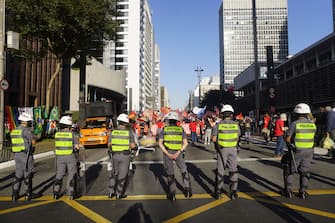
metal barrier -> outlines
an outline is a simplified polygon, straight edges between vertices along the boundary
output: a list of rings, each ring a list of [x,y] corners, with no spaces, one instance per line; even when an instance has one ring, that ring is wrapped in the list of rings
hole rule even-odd
[[[2,149],[1,151],[0,149],[0,162],[5,162],[11,160],[12,158],[11,144],[10,141],[6,140],[2,142],[0,142],[1,143],[3,144]]]

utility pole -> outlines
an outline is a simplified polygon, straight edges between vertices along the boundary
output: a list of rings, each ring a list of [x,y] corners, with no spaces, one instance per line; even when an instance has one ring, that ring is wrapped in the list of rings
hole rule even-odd
[[[5,52],[4,48],[5,42],[5,0],[0,0],[0,22],[1,26],[0,41],[0,80],[3,80],[5,76],[4,74],[5,70]],[[4,138],[4,90],[0,88],[0,152],[3,148]]]
[[[201,92],[200,84],[201,80],[201,73],[204,71],[201,67],[197,66],[197,68],[193,71],[197,72],[198,81],[199,89],[199,105],[200,107]]]
[[[257,28],[256,5],[256,0],[252,0],[252,8],[253,28],[253,32],[254,52],[254,67],[255,87],[255,115],[256,123],[260,122],[259,121],[260,115],[260,94],[259,77],[259,73],[258,54],[258,47],[257,32]]]

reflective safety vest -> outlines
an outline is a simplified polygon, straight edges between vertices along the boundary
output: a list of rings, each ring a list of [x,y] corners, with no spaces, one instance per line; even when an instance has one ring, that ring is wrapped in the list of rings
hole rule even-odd
[[[314,144],[314,136],[316,131],[316,127],[314,123],[308,122],[298,122],[296,123],[295,138],[295,145],[297,149],[309,149],[313,148]]]
[[[239,127],[237,123],[222,123],[218,125],[218,144],[222,147],[227,148],[236,147],[237,145],[238,139]]]
[[[113,130],[111,134],[111,147],[112,151],[117,151],[115,152],[121,151],[125,151],[129,150],[130,146],[130,132],[129,130],[117,129],[115,130]]]
[[[55,137],[55,144],[56,148],[55,153],[57,155],[69,155],[73,153],[73,133],[69,131],[62,131],[60,132],[56,132]]]
[[[182,140],[183,142],[182,135],[182,127],[174,126],[166,126],[168,127],[164,127],[164,136],[163,138],[165,147],[166,147],[171,150],[180,150],[182,147]]]
[[[25,151],[25,148],[24,139],[22,135],[23,132],[22,129],[15,129],[10,133],[11,137],[12,147],[12,152],[21,152]]]

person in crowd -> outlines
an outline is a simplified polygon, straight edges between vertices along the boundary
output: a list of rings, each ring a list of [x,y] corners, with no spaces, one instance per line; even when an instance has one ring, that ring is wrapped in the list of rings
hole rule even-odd
[[[328,111],[327,118],[327,132],[329,136],[332,140],[335,140],[335,104],[329,112]]]
[[[205,130],[204,143],[205,145],[209,145],[211,143],[211,139],[212,129],[215,124],[214,120],[213,120],[212,116],[207,116],[205,119],[205,127],[204,125]]]
[[[244,123],[245,135],[245,140],[248,145],[250,141],[251,131],[253,121],[252,120],[249,116],[245,116],[243,123]]]
[[[193,146],[197,141],[197,124],[195,118],[192,118],[190,124],[189,122],[189,126],[191,133],[191,139]]]
[[[67,172],[68,175],[67,190],[70,200],[74,199],[79,195],[76,192],[77,168],[77,158],[75,153],[79,150],[79,135],[72,131],[72,118],[67,115],[60,118],[59,124],[60,126],[60,131],[56,132],[55,137],[55,144],[56,166],[56,173],[54,185],[53,190],[54,199],[58,199],[61,195],[61,188],[63,179]]]
[[[327,112],[325,107],[321,106],[319,107],[319,111],[316,115],[316,121],[315,123],[317,127],[317,130],[315,138],[315,145],[318,146],[322,146],[321,143],[322,139],[326,136],[327,132],[326,126],[327,128]]]
[[[163,158],[164,168],[167,173],[168,177],[169,192],[166,199],[172,200],[176,200],[175,193],[176,195],[176,183],[174,171],[174,162],[180,170],[182,175],[184,187],[184,193],[185,197],[189,198],[192,196],[190,178],[183,156],[188,144],[186,135],[184,132],[182,127],[177,125],[179,118],[177,112],[169,112],[164,118],[166,125],[163,129],[159,137],[158,144],[163,153]]]
[[[117,117],[118,127],[111,131],[109,139],[109,143],[108,147],[110,148],[111,160],[113,166],[109,182],[108,191],[109,189],[108,197],[111,198],[116,197],[116,199],[121,199],[127,197],[126,192],[125,194],[127,183],[127,178],[129,170],[130,162],[130,156],[132,152],[136,147],[134,136],[130,127],[129,119],[127,114],[122,113]]]
[[[15,173],[14,180],[12,188],[12,200],[14,201],[18,200],[22,181],[24,182],[26,189],[26,194],[25,199],[29,200],[33,199],[37,197],[37,195],[33,193],[32,182],[34,172],[33,145],[35,145],[36,141],[31,128],[33,119],[31,115],[24,112],[19,115],[18,119],[21,124],[10,133],[12,146],[12,151],[14,155],[15,167]]]
[[[278,117],[275,123],[274,134],[274,135],[277,139],[277,142],[275,152],[275,157],[282,157],[282,156],[284,153],[285,142],[284,141],[285,132],[287,129],[284,124],[287,119],[285,112],[280,114],[278,114]]]
[[[286,133],[286,142],[288,143],[289,151],[292,150],[294,154],[294,156],[290,158],[293,159],[291,163],[290,168],[286,175],[284,175],[285,185],[285,190],[283,194],[289,198],[293,196],[293,192],[294,173],[298,172],[300,176],[300,186],[298,196],[303,199],[306,199],[308,195],[307,190],[309,182],[310,176],[310,171],[311,163],[313,158],[314,150],[314,138],[316,130],[316,126],[313,121],[308,119],[308,116],[311,112],[309,105],[304,103],[300,103],[295,106],[294,111],[298,116],[297,120],[293,121],[290,125]]]
[[[221,113],[221,118],[224,119],[220,121],[214,126],[212,134],[212,141],[214,142],[217,153],[217,158],[216,195],[216,199],[221,199],[222,192],[224,183],[224,171],[226,167],[229,169],[230,195],[231,199],[234,200],[238,197],[237,191],[238,183],[237,153],[238,143],[241,132],[240,131],[239,124],[233,120],[233,116],[234,110],[231,105],[226,104],[222,106]]]
[[[263,117],[262,128],[262,132],[261,130],[264,139],[266,143],[268,143],[270,139],[269,136],[270,136],[270,132],[269,125],[271,121],[271,118],[268,112],[266,112]]]

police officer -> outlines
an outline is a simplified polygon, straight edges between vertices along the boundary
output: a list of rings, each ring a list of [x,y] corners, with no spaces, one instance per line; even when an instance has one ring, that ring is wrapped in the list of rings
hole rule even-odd
[[[61,117],[59,123],[60,131],[56,132],[55,137],[55,144],[56,166],[56,175],[53,190],[54,195],[54,199],[58,199],[60,197],[60,193],[62,185],[62,181],[67,171],[68,174],[67,191],[69,195],[69,199],[71,200],[75,199],[77,195],[76,192],[77,165],[76,153],[79,149],[79,137],[76,133],[71,130],[72,122],[72,118],[68,115]]]
[[[300,103],[295,106],[294,111],[298,116],[297,120],[291,123],[287,132],[286,142],[291,146],[292,143],[294,143],[295,152],[293,158],[295,162],[290,162],[296,164],[297,170],[300,176],[300,187],[298,196],[303,199],[307,198],[308,194],[306,191],[308,186],[310,175],[309,171],[314,151],[313,149],[314,145],[314,138],[316,130],[316,126],[312,121],[307,118],[311,112],[310,107],[304,103]],[[286,185],[286,191],[284,191],[284,195],[288,197],[292,197],[292,190],[294,178],[294,172],[296,171],[294,165],[290,165],[290,170],[287,174],[285,181]]]
[[[109,148],[111,148],[112,160],[111,160],[113,167],[111,175],[109,182],[109,192],[108,197],[112,199],[115,195],[117,199],[121,199],[126,197],[127,195],[125,194],[130,162],[130,157],[132,150],[136,148],[134,137],[130,129],[129,120],[127,114],[120,114],[117,118],[118,123],[118,127],[116,129],[112,130],[109,139]]]
[[[33,145],[35,144],[35,140],[31,129],[31,125],[33,120],[32,116],[24,112],[19,115],[20,126],[14,129],[10,134],[11,135],[12,151],[14,153],[14,157],[16,169],[15,172],[15,176],[12,189],[12,200],[16,201],[19,197],[19,195],[22,179],[26,187],[26,194],[25,199],[29,200],[37,197],[38,196],[32,193],[32,181],[34,169],[33,150]]]
[[[220,199],[223,188],[224,180],[224,170],[227,166],[229,170],[230,190],[230,196],[233,201],[238,197],[237,191],[238,181],[237,156],[237,148],[240,134],[240,129],[238,123],[232,120],[234,111],[233,107],[227,104],[222,107],[220,115],[222,120],[217,123],[216,124],[213,129],[212,136],[212,141],[215,143],[215,147],[217,151],[217,170],[216,195],[216,199]]]
[[[176,200],[175,194],[176,192],[176,185],[174,171],[173,162],[175,161],[178,167],[181,171],[184,185],[184,195],[188,198],[192,196],[190,180],[189,174],[187,170],[187,167],[183,158],[183,152],[185,151],[188,144],[186,135],[181,127],[176,125],[179,120],[177,112],[169,112],[164,118],[166,126],[162,130],[159,136],[158,144],[161,149],[163,153],[163,157],[164,167],[167,173],[168,177],[169,193],[166,197],[171,200]]]

